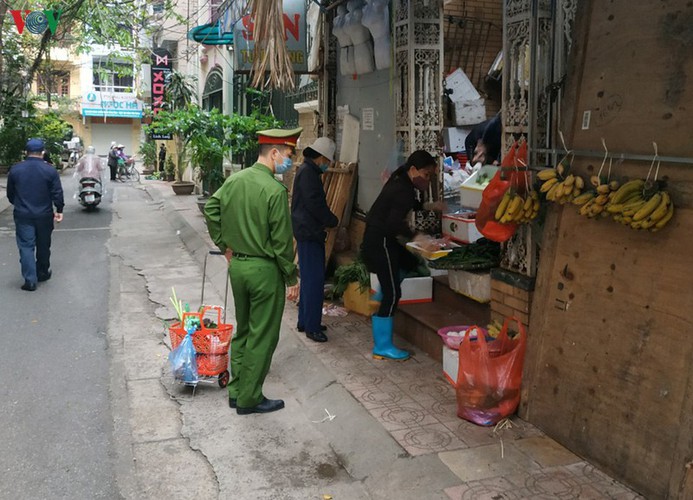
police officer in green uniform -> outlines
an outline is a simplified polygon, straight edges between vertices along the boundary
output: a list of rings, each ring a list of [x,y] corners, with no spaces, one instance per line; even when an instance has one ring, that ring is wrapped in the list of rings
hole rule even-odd
[[[259,154],[257,162],[252,166],[230,176],[219,190],[213,194],[205,207],[205,215],[210,236],[229,261],[229,272],[235,305],[236,327],[231,344],[231,365],[232,379],[228,387],[229,405],[241,415],[276,411],[284,407],[284,401],[267,399],[262,390],[278,340],[285,299],[296,301],[299,293],[297,270],[294,260],[292,228],[287,189],[274,178],[274,174],[282,174],[291,168],[293,155],[302,127],[290,130],[273,129],[258,132]]]

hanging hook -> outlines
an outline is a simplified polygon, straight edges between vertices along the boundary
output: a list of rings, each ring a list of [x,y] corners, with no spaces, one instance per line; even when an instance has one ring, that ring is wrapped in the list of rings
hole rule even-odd
[[[650,176],[656,161],[658,163],[657,168],[655,175],[655,180],[656,180],[658,173],[659,169],[659,165],[661,162],[658,162],[658,158],[658,150],[657,143],[653,141],[654,154],[650,168],[649,168],[647,177],[646,181],[649,181]]]
[[[562,131],[558,131],[560,139],[566,153],[566,154],[570,152],[569,151],[566,145]]]
[[[603,169],[609,154],[608,149],[605,142],[605,140],[602,136],[601,141],[605,151],[605,154],[602,163],[598,172],[597,177],[601,178],[601,173]]]

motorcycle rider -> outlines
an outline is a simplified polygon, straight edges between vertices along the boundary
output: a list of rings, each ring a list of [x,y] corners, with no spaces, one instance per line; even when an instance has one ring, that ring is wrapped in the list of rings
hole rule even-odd
[[[105,168],[102,161],[95,153],[95,149],[92,145],[86,149],[86,153],[77,163],[74,176],[79,180],[83,178],[88,177],[96,179],[100,182],[102,181],[101,177],[101,173]]]

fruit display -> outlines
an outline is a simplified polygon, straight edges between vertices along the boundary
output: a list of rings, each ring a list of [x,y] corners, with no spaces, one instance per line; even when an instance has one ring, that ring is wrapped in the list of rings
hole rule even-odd
[[[579,214],[589,218],[606,218],[611,216],[615,221],[637,230],[647,230],[655,232],[665,227],[673,217],[675,208],[670,196],[661,181],[653,180],[638,179],[630,180],[622,184],[615,180],[611,180],[611,164],[606,177],[601,176],[604,163],[597,174],[590,177],[591,188],[584,190],[585,183],[581,176],[569,174],[570,164],[567,156],[553,169],[543,169],[536,174],[541,184],[539,191],[545,194],[547,200],[562,204],[569,202],[579,207]],[[502,215],[509,213],[514,213],[509,207]],[[496,214],[500,211],[503,204],[501,203]],[[508,203],[515,201],[511,198]]]
[[[537,217],[540,206],[540,200],[537,192],[533,190],[523,196],[509,188],[504,195],[494,214],[495,220],[501,223],[529,223]]]
[[[616,181],[610,181],[598,175],[594,175],[590,178],[590,182],[594,188],[581,194],[572,200],[573,205],[580,206],[579,214],[591,218],[599,216],[607,218],[609,214],[605,208],[621,185]]]
[[[668,192],[662,189],[660,184],[656,182],[650,182],[640,179],[635,179],[625,183],[615,193],[606,209],[615,221],[629,226],[634,229],[647,229],[653,232],[660,230],[672,219],[674,212],[674,205]]]
[[[537,173],[537,177],[542,183],[540,188],[540,192],[545,193],[546,199],[560,204],[564,204],[570,202],[580,195],[584,188],[584,180],[579,176],[570,173],[570,161],[566,155],[558,164],[554,169],[549,168],[541,170]]]

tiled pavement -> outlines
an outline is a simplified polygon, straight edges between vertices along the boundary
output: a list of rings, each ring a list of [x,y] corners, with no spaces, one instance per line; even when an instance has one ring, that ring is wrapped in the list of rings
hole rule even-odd
[[[438,453],[441,459],[464,483],[445,492],[453,500],[550,499],[637,499],[642,498],[545,436],[540,430],[516,417],[510,418],[510,424],[499,428],[478,426],[457,417],[455,390],[443,377],[441,365],[401,339],[394,340],[399,345],[416,354],[407,362],[394,362],[372,359],[371,352],[370,320],[351,312],[347,317],[324,317],[329,342],[321,344],[308,340],[303,334],[297,333],[306,345],[333,373],[342,384],[374,417],[411,456]],[[295,324],[295,308],[287,308],[284,319],[290,324]]]
[[[556,499],[625,500],[642,498],[559,445],[529,423],[514,416],[502,430],[478,426],[457,417],[455,391],[443,377],[440,364],[397,337],[395,343],[415,354],[408,362],[396,362],[373,359],[370,320],[353,312],[345,317],[324,317],[329,341],[321,344],[307,339],[304,334],[294,331],[343,386],[350,392],[411,456],[435,454],[460,478],[460,485],[445,490],[452,500]],[[174,197],[167,183],[146,180],[147,188],[156,188],[172,207],[198,234],[201,239],[211,245],[200,213],[195,204],[196,196]],[[295,306],[287,304],[283,319],[287,325],[296,325],[297,311]]]

